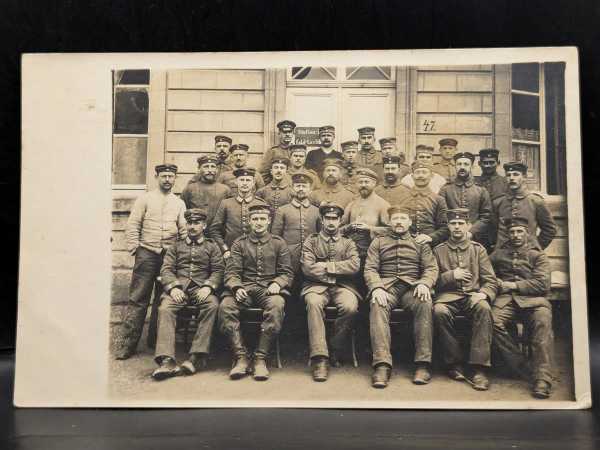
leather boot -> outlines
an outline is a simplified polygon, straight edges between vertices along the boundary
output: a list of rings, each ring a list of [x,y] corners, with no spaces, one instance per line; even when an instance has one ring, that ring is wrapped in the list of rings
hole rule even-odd
[[[254,356],[254,371],[253,376],[255,380],[260,381],[264,381],[268,379],[270,374],[268,370],[266,360],[268,356],[273,336],[267,333],[261,332]]]
[[[532,393],[533,397],[540,399],[546,399],[550,397],[551,393],[551,384],[543,380],[536,380],[532,389]]]
[[[230,346],[234,357],[234,361],[233,366],[229,373],[229,377],[234,380],[242,378],[249,373],[250,363],[247,356],[247,352],[243,343],[239,330],[236,330],[229,335]]]
[[[328,379],[329,369],[329,360],[325,357],[314,357],[312,363],[312,370],[313,380],[319,382],[323,382]]]
[[[387,387],[390,378],[391,372],[391,368],[388,364],[382,363],[376,366],[373,373],[372,378],[372,387],[381,389]]]

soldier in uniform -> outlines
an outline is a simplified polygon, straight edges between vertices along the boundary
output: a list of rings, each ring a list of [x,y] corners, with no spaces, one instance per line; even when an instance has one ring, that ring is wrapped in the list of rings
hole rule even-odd
[[[536,239],[542,249],[548,248],[556,234],[556,225],[550,212],[543,198],[540,194],[529,192],[526,187],[525,178],[527,171],[527,166],[521,162],[511,162],[503,165],[508,183],[508,189],[504,195],[496,199],[493,203],[493,226],[497,229],[496,246],[500,246],[509,239],[507,226],[504,222],[515,216],[523,217],[528,220],[528,232],[531,239]],[[537,235],[538,227],[540,231]]]
[[[457,140],[450,138],[444,138],[439,141],[439,150],[441,158],[439,162],[434,164],[433,169],[434,172],[439,174],[445,178],[448,182],[452,182],[456,176],[457,171],[454,158],[458,142]]]
[[[217,170],[216,175],[217,179],[222,173],[232,170],[231,166],[229,165],[230,151],[232,144],[232,140],[230,137],[222,135],[216,135],[215,138],[215,155],[217,159]]]
[[[433,314],[436,333],[439,337],[443,359],[449,368],[448,373],[449,377],[458,381],[468,380],[475,390],[489,390],[489,381],[485,371],[492,365],[490,356],[493,325],[490,303],[494,301],[497,290],[497,281],[487,253],[484,247],[468,238],[467,233],[469,226],[469,210],[463,208],[448,210],[448,226],[450,230],[449,240],[434,248],[433,252],[439,266],[439,275],[435,289],[436,293],[434,301]],[[462,350],[456,334],[455,319],[458,314],[468,317],[471,327],[470,352],[468,362],[472,371],[471,375],[466,375],[462,365],[464,361]]]
[[[431,290],[438,278],[438,267],[429,245],[416,243],[410,235],[409,229],[411,224],[410,211],[401,207],[392,206],[389,210],[391,229],[381,236],[375,238],[369,248],[364,270],[364,276],[368,291],[367,298],[370,298],[370,334],[373,357],[372,365],[374,369],[372,383],[375,388],[385,388],[389,381],[392,365],[390,323],[391,310],[399,306],[411,312],[413,316],[413,328],[415,347],[414,359],[416,368],[413,379],[414,384],[426,384],[431,380],[430,366],[432,354],[432,305]]]
[[[546,297],[551,287],[550,264],[545,253],[529,240],[528,233],[529,222],[527,218],[515,216],[505,222],[511,239],[495,249],[490,258],[499,282],[499,294],[493,303],[492,312],[494,323],[494,332],[493,345],[506,363],[515,373],[524,375],[532,380],[532,396],[543,399],[551,395],[553,341],[552,318],[552,308]],[[531,353],[531,370],[528,370],[528,364],[509,330],[517,318],[523,320],[523,325],[529,330]]]
[[[306,168],[314,171],[321,174],[322,169],[322,165],[325,159],[343,159],[342,154],[334,149],[333,144],[335,137],[335,128],[330,125],[319,127],[319,136],[321,144],[319,148],[313,150],[308,153],[306,161]]]
[[[323,182],[321,188],[314,190],[311,194],[310,199],[313,204],[319,205],[324,201],[330,201],[340,205],[344,209],[354,198],[354,193],[346,188],[341,181],[343,167],[340,159],[334,158],[332,159],[326,159],[323,163],[322,178]]]
[[[270,172],[272,181],[266,186],[256,191],[256,197],[261,199],[271,206],[273,215],[277,212],[278,208],[287,204],[292,200],[292,190],[289,176],[287,176],[287,169],[289,165],[289,159],[286,157],[276,157],[272,159]]]
[[[391,205],[399,205],[405,200],[410,193],[410,189],[406,186],[400,183],[402,173],[400,170],[400,158],[397,156],[383,156],[383,166],[384,174],[383,183],[379,185],[375,188],[375,193],[384,199]]]
[[[129,290],[129,297],[124,319],[116,339],[116,359],[128,359],[136,350],[142,331],[156,278],[159,274],[165,251],[179,239],[184,239],[187,235],[185,216],[185,203],[172,192],[177,172],[177,165],[163,164],[155,166],[158,188],[143,194],[136,199],[127,223],[126,234],[128,250],[135,258]]]
[[[289,250],[282,237],[271,235],[268,231],[270,224],[270,211],[266,205],[252,205],[249,211],[250,217],[251,233],[236,239],[231,248],[231,256],[226,265],[224,280],[225,288],[222,301],[219,307],[219,328],[228,339],[233,353],[234,363],[229,375],[231,379],[239,379],[252,372],[255,380],[260,381],[269,379],[269,373],[266,362],[272,343],[281,330],[284,317],[285,297],[289,295],[289,287],[293,278]],[[259,307],[263,309],[263,320],[252,367],[240,331],[240,310],[250,307]]]
[[[357,164],[360,166],[369,168],[377,173],[378,171],[382,171],[382,154],[376,150],[374,146],[375,136],[375,128],[367,126],[358,129],[358,139],[360,146],[360,150],[357,155]],[[377,175],[381,176],[384,174],[380,173]]]
[[[433,163],[433,147],[422,145],[418,145],[416,148],[416,152],[415,161],[423,162],[431,166]],[[440,191],[441,187],[447,183],[446,179],[437,173],[433,172],[430,178],[429,189],[436,194]],[[414,180],[412,173],[405,176],[401,179],[401,183],[410,188],[414,187]]]
[[[275,158],[290,158],[290,147],[294,139],[294,132],[296,125],[292,120],[284,120],[277,123],[279,142],[277,146],[272,147],[265,152],[262,158],[259,168],[260,173],[266,183],[271,182],[271,173],[270,175],[271,161]]]
[[[356,195],[358,191],[356,183],[357,179],[356,172],[358,168],[356,161],[358,150],[358,141],[346,141],[341,144],[343,159],[343,164],[344,171],[341,182],[349,190]]]
[[[499,164],[499,150],[492,148],[479,150],[479,161],[478,163],[481,169],[482,175],[475,177],[475,183],[480,186],[484,187],[488,192],[492,201],[493,201],[505,194],[508,187],[507,179],[497,173],[497,168]]]
[[[401,180],[405,176],[411,173],[411,168],[406,162],[406,157],[405,153],[398,150],[395,137],[390,137],[386,138],[379,139],[382,154],[382,158],[391,157],[399,157],[399,166],[398,179]]]
[[[232,163],[232,169],[223,172],[217,177],[217,181],[228,186],[232,191],[232,195],[237,195],[237,186],[236,177],[234,173],[236,169],[243,169],[248,167],[247,164],[249,146],[245,144],[236,144],[231,147],[231,154],[230,158]],[[261,174],[255,171],[254,180],[254,191],[264,187],[265,184]]]
[[[194,208],[185,211],[185,218],[187,222],[187,238],[177,242],[167,250],[160,273],[163,286],[163,292],[158,313],[158,330],[155,360],[159,366],[151,376],[158,381],[180,374],[180,372],[190,376],[206,366],[215,321],[217,317],[219,302],[215,294],[223,279],[224,265],[221,252],[216,243],[203,235],[208,215],[205,210]],[[198,327],[192,342],[188,359],[178,368],[175,358],[175,337],[177,312],[186,307],[197,308],[197,319]]]
[[[295,144],[290,146],[290,165],[288,169],[288,174],[290,178],[295,174],[305,174],[310,176],[313,180],[312,189],[316,189],[320,187],[320,179],[318,174],[314,170],[308,169],[305,166],[307,155],[307,147],[303,144]]]
[[[301,293],[306,304],[309,337],[310,355],[314,381],[327,381],[330,361],[333,366],[339,365],[337,358],[352,329],[357,314],[360,295],[355,285],[356,276],[359,272],[360,262],[354,241],[341,236],[340,227],[343,208],[335,203],[324,202],[319,208],[323,228],[320,233],[311,235],[308,239],[301,260],[304,281]],[[329,304],[336,305],[338,312],[334,327],[334,334],[330,340],[330,350],[327,344],[324,317],[324,308]]]
[[[230,255],[230,248],[235,239],[243,235],[248,234],[250,230],[249,217],[249,207],[257,205],[267,205],[263,200],[255,197],[253,193],[255,178],[255,169],[251,168],[241,168],[234,170],[237,186],[237,193],[235,197],[224,199],[219,206],[211,225],[208,231],[208,235],[216,242],[223,253],[223,257],[227,260]]]
[[[454,180],[442,187],[439,193],[445,200],[448,209],[465,208],[469,210],[469,220],[471,226],[467,236],[487,247],[488,242],[488,229],[491,217],[491,201],[488,193],[486,189],[474,184],[472,173],[472,166],[476,156],[468,152],[454,153],[456,175]]]
[[[411,215],[411,221],[410,232],[418,244],[429,243],[433,247],[446,240],[448,236],[447,217],[446,213],[447,207],[444,198],[432,192],[429,188],[432,172],[430,163],[419,161],[415,161],[412,166],[412,174],[414,187],[410,189],[409,196],[399,204],[410,211]]]
[[[231,189],[227,186],[216,181],[219,161],[215,156],[205,155],[197,158],[198,166],[198,173],[190,180],[181,193],[181,199],[185,202],[187,209],[196,208],[200,208],[205,210],[207,214],[206,225],[210,225],[220,203],[223,199],[231,196]]]

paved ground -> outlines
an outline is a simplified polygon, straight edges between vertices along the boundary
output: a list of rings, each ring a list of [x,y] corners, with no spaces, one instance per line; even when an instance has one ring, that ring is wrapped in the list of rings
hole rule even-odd
[[[416,386],[411,383],[412,369],[410,362],[402,361],[395,363],[390,384],[385,390],[373,389],[370,385],[371,370],[366,356],[362,355],[360,366],[355,368],[348,364],[341,368],[332,369],[329,380],[324,383],[316,383],[312,381],[305,351],[299,346],[282,343],[283,369],[271,368],[271,379],[265,382],[257,382],[249,377],[236,381],[229,380],[227,375],[231,362],[225,348],[218,348],[209,364],[209,370],[190,377],[178,377],[159,382],[153,381],[150,375],[156,366],[151,351],[145,348],[127,361],[111,360],[110,386],[111,396],[134,404],[138,401],[147,403],[166,401],[173,403],[230,401],[239,404],[255,401],[308,402],[314,401],[334,403],[340,401],[349,401],[356,406],[374,406],[369,402],[432,401],[448,400],[459,401],[531,401],[529,383],[496,373],[491,374],[492,388],[486,392],[475,391],[467,382],[458,382],[448,379],[440,368],[435,368],[432,382],[426,386]],[[557,379],[551,401],[573,400],[572,359],[566,338],[558,338],[556,344],[556,375]],[[186,357],[181,344],[178,348],[178,359],[181,363]]]

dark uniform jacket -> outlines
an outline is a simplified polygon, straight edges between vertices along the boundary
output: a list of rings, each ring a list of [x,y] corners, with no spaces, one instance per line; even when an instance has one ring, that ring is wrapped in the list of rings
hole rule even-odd
[[[343,164],[344,168],[343,173],[340,182],[349,190],[356,195],[358,191],[356,170],[360,168],[356,163],[351,163],[345,160]]]
[[[356,287],[356,281],[360,268],[360,261],[356,247],[352,240],[342,237],[339,233],[335,236],[330,236],[322,232],[311,235],[307,241],[301,261],[302,271],[304,275],[304,281],[301,296],[311,293],[323,294],[330,286],[342,287],[352,291],[360,300],[361,296]],[[315,271],[315,263],[325,262],[327,266],[327,272],[325,277],[319,276]]]
[[[484,187],[488,192],[492,201],[493,201],[504,194],[508,188],[506,177],[495,174],[494,175],[487,177],[483,175],[475,177],[475,183],[480,186]]]
[[[356,161],[356,165],[360,167],[365,167],[370,169],[376,172],[380,181],[383,176],[383,163],[382,156],[381,152],[372,147],[370,150],[366,151],[361,149],[357,152]]]
[[[181,193],[181,197],[185,204],[187,209],[196,208],[206,209],[207,215],[206,225],[209,226],[212,221],[220,203],[223,199],[231,196],[231,189],[227,186],[219,182],[207,183],[202,181],[198,174],[190,180]]]
[[[312,192],[309,197],[311,201],[314,205],[319,206],[324,201],[329,201],[334,202],[343,208],[344,208],[355,198],[355,194],[349,190],[339,181],[336,185],[332,186],[326,183],[323,183],[321,188],[313,191]]]
[[[224,279],[226,289],[233,293],[239,288],[250,290],[258,288],[266,289],[273,281],[281,287],[281,294],[289,295],[288,289],[293,279],[293,272],[291,267],[289,250],[285,242],[282,238],[267,233],[260,238],[252,234],[238,238],[231,246],[231,255],[226,264]]]
[[[189,237],[184,240],[178,241],[166,251],[160,273],[161,281],[165,292],[169,293],[174,287],[178,287],[184,291],[196,287],[209,286],[214,292],[219,288],[223,279],[224,264],[221,252],[218,246],[213,240],[202,237],[198,242],[192,241]]]
[[[333,150],[329,153],[325,153],[321,147],[317,148],[308,152],[305,164],[306,168],[314,171],[319,174],[323,173],[322,172],[322,164],[325,159],[333,158],[343,160],[343,155],[339,151]]]
[[[472,176],[464,181],[457,178],[452,182],[442,187],[439,193],[444,199],[448,209],[465,208],[469,210],[469,219],[472,226],[470,230],[474,237],[479,238],[486,235],[491,218],[491,210],[492,206],[489,194],[485,188],[475,185]]]
[[[546,297],[551,285],[550,263],[544,251],[529,243],[524,244],[521,248],[514,248],[510,242],[506,242],[491,254],[490,259],[497,277],[501,280],[515,282],[517,286],[517,290],[498,295],[494,303],[495,307],[502,308],[514,300],[522,308],[529,308],[542,306],[551,307]]]
[[[442,158],[439,162],[434,164],[432,170],[445,178],[449,182],[455,181],[456,173],[456,168],[454,160],[445,160]]]
[[[496,245],[500,246],[509,239],[508,232],[504,221],[515,216],[527,218],[529,223],[528,230],[531,237],[537,237],[537,241],[543,250],[548,247],[556,235],[556,226],[551,213],[547,207],[543,198],[540,194],[527,192],[527,189],[522,187],[515,192],[509,190],[502,196],[496,199],[493,203],[493,224],[497,232]],[[540,231],[538,236],[537,232],[538,227]]]
[[[428,189],[422,189],[412,188],[409,195],[399,206],[407,207],[410,210],[412,223],[410,231],[413,236],[420,234],[426,234],[432,238],[431,246],[433,247],[444,241],[448,238],[447,217],[447,207],[444,198],[432,192]]]
[[[402,235],[397,234],[390,230],[384,235],[375,238],[369,247],[364,269],[364,278],[370,295],[372,291],[378,288],[389,289],[398,281],[404,282],[411,286],[422,284],[431,289],[437,280],[438,276],[438,267],[429,245],[416,243],[409,233]]]
[[[276,185],[272,182],[260,189],[256,193],[256,197],[261,199],[271,206],[273,215],[281,207],[291,202],[293,193],[290,184],[287,180],[283,179],[280,184]]]
[[[265,205],[266,203],[261,199],[252,196],[244,198],[238,196],[226,199],[222,201],[208,230],[208,234],[219,246],[223,252],[227,251],[235,239],[250,232],[248,210],[250,206],[257,205]]]
[[[375,193],[381,197],[385,200],[391,205],[399,205],[407,199],[410,194],[410,188],[400,183],[401,178],[397,178],[399,179],[393,184],[388,184],[384,183],[379,185],[375,188]]]
[[[433,252],[438,264],[439,274],[435,289],[436,293],[435,302],[445,303],[454,301],[463,298],[468,294],[478,292],[485,294],[492,303],[495,298],[498,284],[492,265],[485,249],[481,244],[468,240],[456,244],[448,240],[434,248]],[[457,266],[470,271],[473,277],[470,282],[458,281],[454,278],[454,270]]]
[[[282,147],[281,145],[277,145],[272,147],[265,151],[260,164],[259,169],[260,173],[264,175],[266,174],[270,175],[269,173],[271,166],[271,162],[273,158],[285,158],[290,159],[290,154],[289,147]]]
[[[278,209],[273,220],[272,227],[272,234],[282,237],[288,245],[291,255],[292,265],[295,273],[300,267],[300,261],[304,248],[305,242],[309,236],[319,231],[320,217],[318,208],[310,203],[308,199],[301,202],[294,198],[290,203]]]

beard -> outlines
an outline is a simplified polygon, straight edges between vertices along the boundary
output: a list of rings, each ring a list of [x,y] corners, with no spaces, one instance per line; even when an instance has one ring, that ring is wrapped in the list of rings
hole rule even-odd
[[[332,185],[337,183],[338,181],[339,180],[335,177],[330,175],[325,178],[326,183]]]
[[[384,175],[384,179],[389,183],[393,183],[397,181],[398,178],[396,174],[390,173]]]
[[[368,188],[361,188],[360,187],[359,192],[362,198],[367,198],[372,192],[372,190]]]

